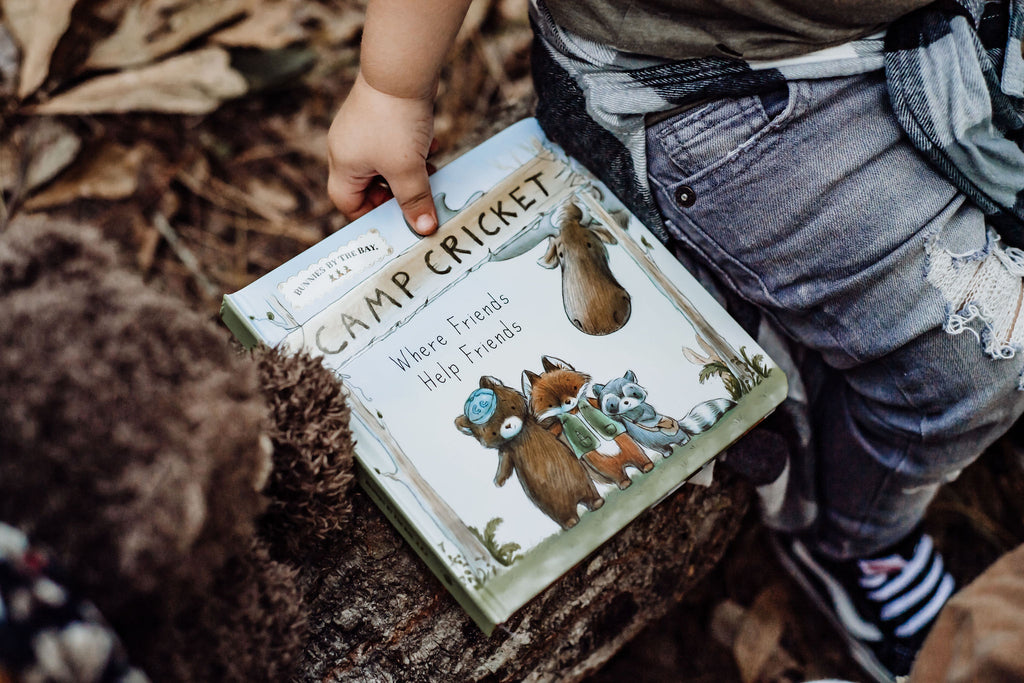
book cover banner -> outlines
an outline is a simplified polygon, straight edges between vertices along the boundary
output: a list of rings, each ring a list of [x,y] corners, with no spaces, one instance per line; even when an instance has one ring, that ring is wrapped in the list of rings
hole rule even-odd
[[[518,124],[439,172],[432,181],[442,215],[439,233],[421,240],[406,227],[393,203],[362,218],[328,240],[239,293],[233,303],[260,340],[318,356],[342,378],[357,417],[357,456],[373,481],[468,592],[478,595],[489,618],[498,622],[646,508],[671,491],[770,411],[786,393],[782,372],[654,238],[600,184],[549,144],[533,120]]]

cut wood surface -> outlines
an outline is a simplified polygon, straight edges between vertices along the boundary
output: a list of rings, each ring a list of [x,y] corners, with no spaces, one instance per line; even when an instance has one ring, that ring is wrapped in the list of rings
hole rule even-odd
[[[486,638],[363,492],[354,495],[350,537],[344,554],[328,554],[304,568],[302,578],[312,611],[311,632],[301,669],[305,681],[580,681],[598,669],[641,630],[666,614],[719,560],[738,531],[751,499],[751,490],[721,466],[711,487],[688,485],[649,510],[515,614],[505,626]]]

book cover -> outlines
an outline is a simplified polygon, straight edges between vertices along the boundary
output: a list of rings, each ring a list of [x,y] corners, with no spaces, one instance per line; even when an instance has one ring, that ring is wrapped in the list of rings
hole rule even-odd
[[[634,518],[675,489],[774,409],[786,394],[786,377],[767,355],[623,205],[604,186],[544,136],[534,119],[513,125],[437,172],[431,179],[441,224],[437,233],[422,239],[406,226],[396,202],[388,202],[238,292],[225,297],[221,316],[245,345],[260,343],[317,356],[342,379],[352,411],[360,480],[369,493],[477,623],[487,633]]]

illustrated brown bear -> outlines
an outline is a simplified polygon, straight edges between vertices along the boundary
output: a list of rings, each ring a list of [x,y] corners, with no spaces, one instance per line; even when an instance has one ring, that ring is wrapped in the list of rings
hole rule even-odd
[[[626,466],[632,466],[645,473],[654,468],[653,463],[643,450],[626,432],[623,426],[602,413],[596,402],[589,402],[584,395],[591,379],[589,375],[577,371],[568,363],[552,356],[542,356],[543,375],[524,370],[522,377],[523,392],[529,401],[532,413],[538,422],[562,438],[599,481],[616,484],[620,490],[629,487],[632,482],[626,471]]]
[[[566,446],[547,430],[541,427],[530,413],[525,397],[516,390],[506,387],[496,378],[485,376],[480,378],[479,387],[467,399],[465,413],[455,418],[455,425],[462,433],[475,437],[483,447],[498,449],[499,464],[494,481],[496,486],[503,486],[514,470],[526,495],[539,509],[566,530],[579,523],[578,503],[583,503],[589,510],[597,510],[605,502],[583,467]]]

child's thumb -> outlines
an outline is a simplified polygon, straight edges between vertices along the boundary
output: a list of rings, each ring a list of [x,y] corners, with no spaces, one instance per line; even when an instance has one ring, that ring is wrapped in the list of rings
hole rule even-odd
[[[407,222],[419,235],[427,235],[432,233],[438,228],[438,223],[436,211],[433,201],[425,164],[417,168],[408,170],[388,179],[391,189],[401,208]]]

